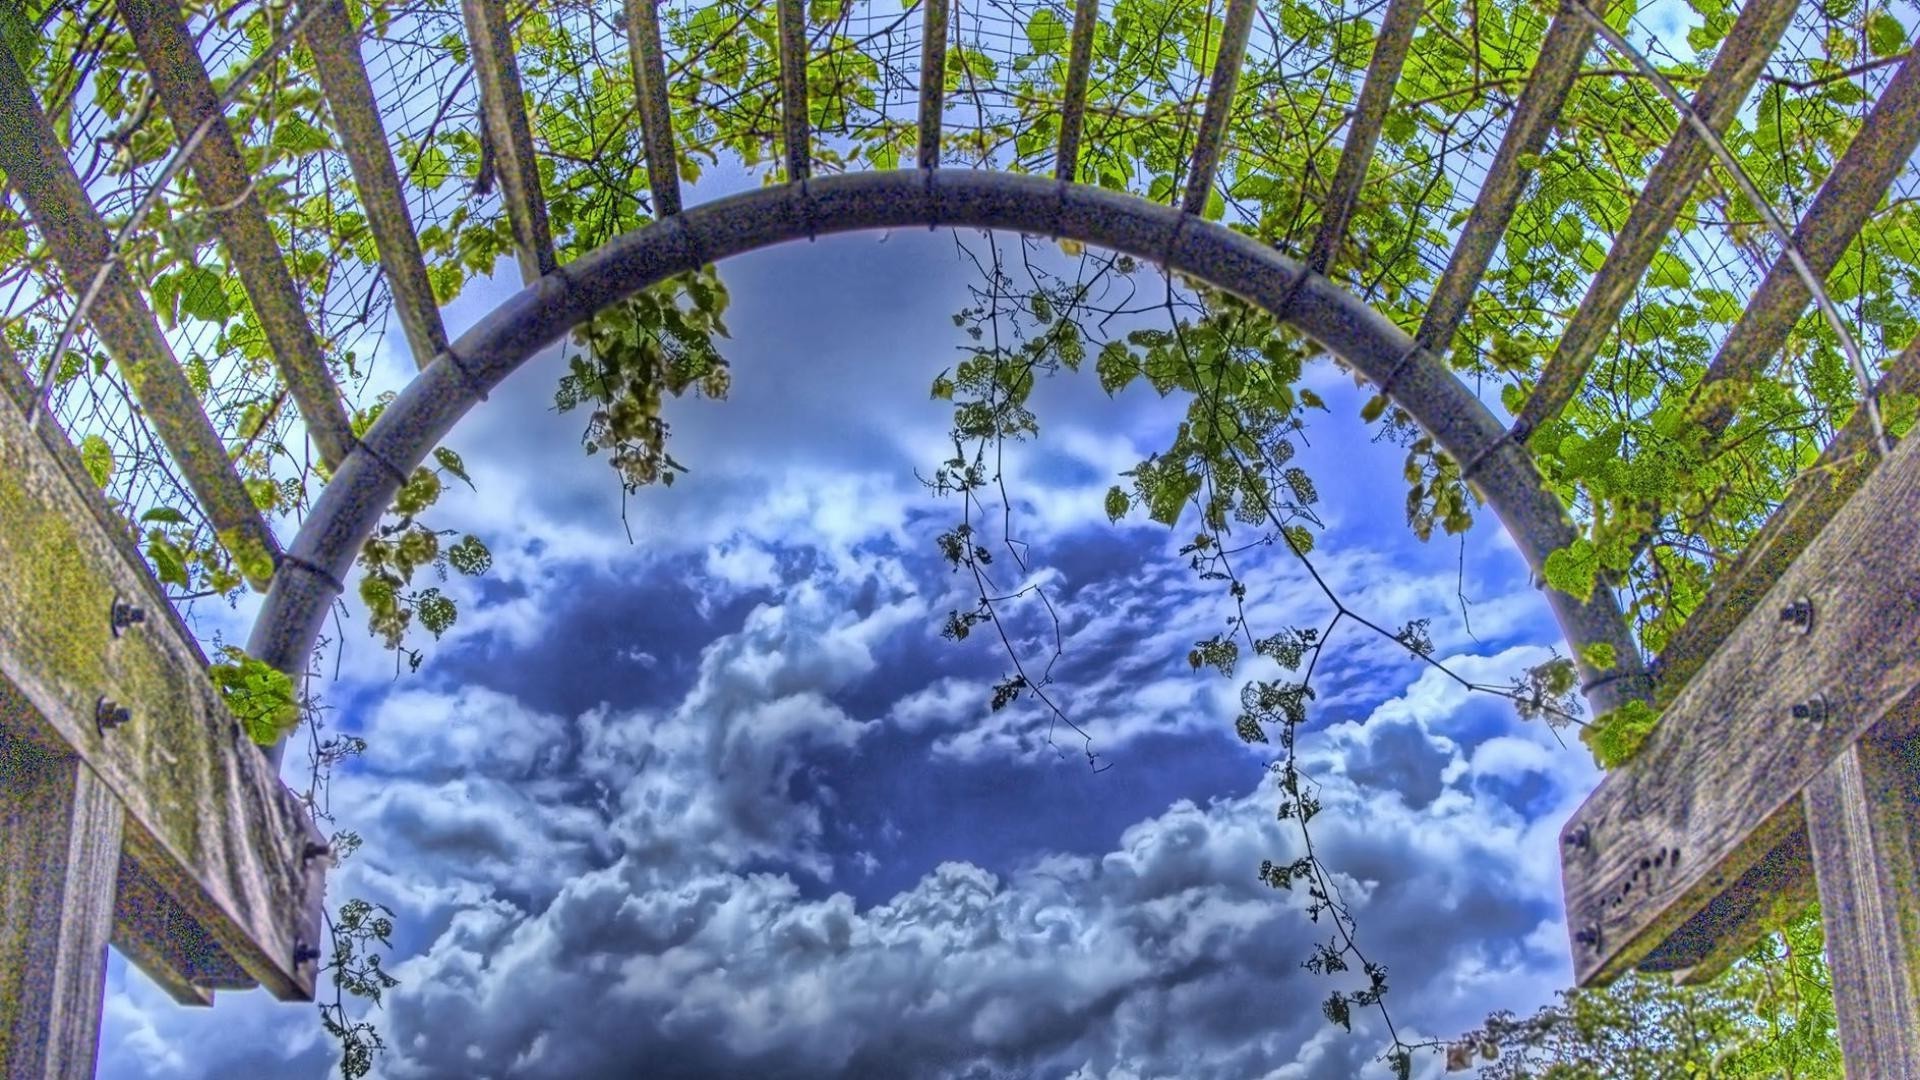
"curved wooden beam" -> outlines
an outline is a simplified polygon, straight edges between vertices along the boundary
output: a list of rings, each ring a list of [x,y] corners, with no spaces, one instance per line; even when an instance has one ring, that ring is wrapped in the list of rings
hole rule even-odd
[[[1455,375],[1385,317],[1331,281],[1250,237],[1132,195],[1023,175],[965,170],[898,170],[833,176],[725,197],[626,234],[524,289],[477,323],[391,402],[322,493],[294,542],[249,638],[249,653],[283,670],[299,670],[356,556],[406,476],[477,402],[514,370],[601,309],[669,276],[725,258],[818,233],[926,226],[959,226],[1061,236],[1159,262],[1262,306],[1310,336],[1377,383],[1392,382],[1398,400],[1450,455],[1479,464],[1475,480],[1534,569],[1575,536],[1557,497],[1543,489],[1531,458]],[[1586,645],[1605,642],[1620,660],[1611,678],[1596,682],[1587,697],[1603,712],[1631,694],[1640,670],[1637,650],[1612,594],[1601,587],[1583,601],[1550,589],[1546,596],[1577,658]],[[1580,660],[1582,679],[1592,684],[1598,674]]]

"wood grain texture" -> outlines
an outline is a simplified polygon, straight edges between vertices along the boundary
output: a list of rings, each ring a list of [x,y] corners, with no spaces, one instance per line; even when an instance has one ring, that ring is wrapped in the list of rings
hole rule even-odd
[[[122,830],[122,812],[117,800],[79,758],[49,752],[11,732],[0,714],[0,1074],[12,1079],[87,1080],[93,1076]]]
[[[1805,802],[1833,979],[1836,1012],[1847,1076],[1857,1078],[1920,1078],[1920,788],[1920,738],[1915,731],[1920,712],[1909,706],[1838,758],[1806,789]]]
[[[478,80],[485,124],[483,136],[490,143],[496,163],[495,170],[514,237],[523,280],[530,283],[555,269],[557,265],[516,56],[504,3],[499,0],[462,0],[462,10]]]
[[[51,754],[77,754],[126,808],[125,851],[231,961],[201,970],[155,972],[163,986],[235,967],[285,1000],[311,1000],[314,970],[292,963],[296,941],[317,942],[324,877],[299,859],[305,843],[321,841],[304,809],[243,734],[208,679],[202,655],[169,609],[149,606],[158,589],[144,565],[125,558],[125,536],[112,536],[100,522],[97,492],[79,486],[28,427],[9,395],[0,405],[0,611],[0,726]],[[132,599],[154,613],[116,638],[107,617],[116,599]],[[131,710],[129,722],[101,731],[94,718],[101,697]],[[128,911],[125,937],[161,933]]]
[[[1908,439],[1874,472],[1810,543],[1666,710],[1661,722],[1634,760],[1608,776],[1570,820],[1562,837],[1586,835],[1587,846],[1566,848],[1564,882],[1577,978],[1582,985],[1606,982],[1656,951],[1683,926],[1690,927],[1690,948],[1661,952],[1666,967],[1683,967],[1729,956],[1756,933],[1754,904],[1713,905],[1758,868],[1765,894],[1794,889],[1805,863],[1764,861],[1804,828],[1800,791],[1877,722],[1920,696],[1920,544],[1914,544],[1914,522],[1920,515],[1920,440]],[[1802,596],[1814,603],[1813,625],[1804,633],[1779,619],[1782,606]],[[1817,695],[1823,700],[1825,721],[1792,713]]]

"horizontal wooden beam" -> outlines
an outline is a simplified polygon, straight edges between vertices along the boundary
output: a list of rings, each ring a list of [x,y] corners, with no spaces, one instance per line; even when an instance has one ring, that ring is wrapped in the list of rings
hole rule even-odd
[[[1607,981],[1648,958],[1658,967],[1704,972],[1737,954],[1758,930],[1752,896],[1810,889],[1801,793],[1832,762],[1884,720],[1920,702],[1920,548],[1913,541],[1913,521],[1920,518],[1920,438],[1903,441],[1825,525],[1664,711],[1661,721],[1634,759],[1607,776],[1566,826],[1567,849],[1564,877],[1569,924],[1576,936],[1575,971],[1581,985]],[[1813,605],[1806,627],[1782,619],[1782,609],[1802,598]]]
[[[1079,150],[1084,127],[1085,109],[1088,94],[1092,45],[1098,23],[1099,0],[1075,0],[1068,69],[1064,86],[1059,140],[1056,153],[1055,178],[1069,182],[1076,181]]]
[[[0,679],[0,1076],[54,1080],[90,1080],[94,1075],[107,962],[106,951],[114,915],[116,867],[120,856],[123,812],[110,791],[79,758],[49,752],[9,731],[6,683]]]
[[[214,208],[213,219],[232,269],[238,274],[269,346],[275,368],[286,385],[326,466],[335,469],[352,445],[353,437],[344,405],[233,136],[220,111],[218,97],[185,22],[178,0],[120,0],[116,3],[178,140],[184,145],[194,132],[206,128],[189,165],[207,203]]]
[[[1455,334],[1508,226],[1532,170],[1521,163],[1536,158],[1544,147],[1594,35],[1579,15],[1562,7],[1550,22],[1534,67],[1444,272],[1433,288],[1416,340],[1439,356],[1447,357]],[[1595,6],[1603,15],[1608,4],[1597,0]]]
[[[680,212],[681,204],[676,150],[670,117],[667,79],[656,4],[659,0],[625,0],[630,55],[655,218],[669,217]]]
[[[1561,411],[1579,391],[1592,361],[1666,239],[1681,209],[1714,155],[1693,125],[1681,123],[1647,178],[1644,188],[1614,242],[1515,421],[1515,430],[1522,439]],[[1746,99],[1798,6],[1798,0],[1748,0],[1716,55],[1690,106],[1716,135],[1724,133]]]
[[[1920,144],[1920,49],[1916,49],[1901,63],[1792,233],[1792,241],[1815,277],[1826,279]],[[1784,254],[1771,268],[1709,366],[1704,381],[1751,378],[1768,367],[1811,300],[1813,294]],[[1731,410],[1721,410],[1703,419],[1711,430],[1721,431],[1732,422]]]
[[[1203,215],[1224,149],[1239,76],[1243,66],[1255,7],[1254,0],[1228,0],[1221,38],[1212,72],[1206,104],[1189,167],[1186,187],[1181,206],[1185,213]]]
[[[483,137],[490,143],[524,282],[531,282],[554,270],[557,264],[509,22],[502,0],[462,0],[462,9],[479,86],[483,115]]]
[[[807,81],[808,45],[805,0],[775,0],[781,74],[783,128],[788,182],[797,182],[810,177],[810,143],[811,137]]]
[[[949,26],[948,0],[921,0],[923,7],[922,44],[919,97],[917,165],[923,169],[937,168],[940,164],[941,134],[943,118],[947,43]]]
[[[395,302],[395,311],[418,367],[424,368],[447,347],[448,340],[385,131],[360,49],[357,33],[350,22],[343,0],[319,0],[303,35],[315,61],[315,68],[341,147],[347,157],[361,206]]]
[[[1343,149],[1323,209],[1321,223],[1306,263],[1316,272],[1327,273],[1343,243],[1369,165],[1374,156],[1380,134],[1424,7],[1424,0],[1389,0]]]
[[[124,852],[171,904],[116,910],[115,940],[155,942],[178,911],[219,950],[190,952],[185,939],[172,946],[186,969],[162,968],[153,977],[172,989],[212,977],[232,986],[237,971],[285,1000],[311,1000],[315,968],[294,958],[298,945],[318,946],[325,863],[302,859],[308,845],[323,843],[298,797],[286,788],[228,711],[207,675],[205,658],[144,564],[128,557],[126,532],[102,525],[112,514],[53,425],[31,432],[10,393],[0,405],[0,579],[10,583],[0,591],[0,727],[56,759],[77,757],[126,809]],[[142,609],[144,620],[116,629],[109,617],[117,602]],[[169,954],[158,946],[135,960],[152,964]]]

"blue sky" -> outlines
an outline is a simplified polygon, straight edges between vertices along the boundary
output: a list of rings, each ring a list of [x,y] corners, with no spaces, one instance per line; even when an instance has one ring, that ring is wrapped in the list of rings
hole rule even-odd
[[[333,874],[329,903],[363,895],[398,913],[377,1077],[1347,1077],[1364,1074],[1382,1039],[1365,1013],[1349,1037],[1323,1020],[1318,1004],[1336,984],[1299,967],[1322,934],[1293,898],[1254,879],[1260,860],[1295,856],[1292,827],[1275,820],[1267,749],[1242,746],[1231,730],[1239,682],[1274,670],[1244,663],[1233,680],[1189,671],[1184,654],[1230,613],[1220,583],[1198,581],[1175,552],[1192,531],[1106,521],[1099,499],[1118,474],[1167,442],[1183,405],[1139,385],[1109,400],[1089,370],[1037,391],[1042,437],[1008,454],[1016,526],[1060,615],[1067,646],[1055,691],[1113,768],[1093,773],[1070,732],[1048,745],[1046,716],[1028,702],[990,713],[986,698],[1008,665],[994,640],[942,641],[941,619],[973,598],[933,545],[960,512],[916,481],[950,452],[948,407],[926,391],[963,339],[951,320],[973,272],[948,233],[916,230],[791,244],[729,262],[731,399],[671,403],[672,451],[692,472],[627,499],[628,539],[616,475],[579,448],[584,416],[551,411],[557,351],[520,370],[450,436],[477,484],[444,495],[432,523],[478,533],[496,556],[485,578],[451,580],[461,617],[416,674],[400,674],[352,613],[338,682],[320,688],[333,725],[368,738],[369,753],[334,781],[334,809],[368,844]],[[1347,627],[1326,659],[1304,753],[1325,805],[1315,840],[1356,912],[1367,953],[1390,969],[1396,1022],[1411,1036],[1449,1036],[1501,1007],[1528,1012],[1570,979],[1555,834],[1598,777],[1585,752]],[[1301,456],[1325,499],[1316,564],[1353,607],[1386,626],[1430,617],[1438,655],[1467,677],[1494,684],[1545,658],[1558,637],[1544,601],[1491,515],[1465,538],[1421,544],[1404,528],[1400,449],[1368,440],[1352,378],[1322,360],[1305,377],[1328,401]],[[262,992],[222,993],[211,1010],[181,1009],[115,957],[99,1054],[101,1077],[322,1077],[336,1067],[312,1005],[279,1004]],[[1325,607],[1298,569],[1264,549],[1242,559],[1256,632],[1318,620]],[[456,334],[516,286],[505,265],[447,310]],[[198,632],[241,642],[258,601],[195,610]],[[375,382],[397,385],[407,363],[386,354]],[[1456,578],[1472,602],[1470,637],[1456,599]]]

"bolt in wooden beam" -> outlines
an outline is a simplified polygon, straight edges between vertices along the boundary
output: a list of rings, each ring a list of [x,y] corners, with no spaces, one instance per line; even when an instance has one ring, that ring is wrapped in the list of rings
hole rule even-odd
[[[788,181],[795,182],[807,179],[810,174],[810,122],[808,110],[806,12],[804,0],[776,0],[776,6],[782,88],[782,113]]]
[[[1343,241],[1369,165],[1375,153],[1379,136],[1424,6],[1424,0],[1389,0],[1347,138],[1323,209],[1322,220],[1307,261],[1315,272],[1325,273],[1332,264]]]
[[[557,265],[510,28],[503,0],[462,0],[462,9],[480,90],[484,121],[483,136],[490,142],[524,281],[531,282],[554,270]]]
[[[630,54],[655,219],[669,217],[680,212],[681,206],[676,151],[670,117],[667,80],[656,4],[659,0],[625,0]]]
[[[204,125],[206,132],[189,162],[204,199],[213,207],[213,219],[230,264],[241,280],[266,339],[275,367],[286,385],[326,466],[335,469],[352,445],[353,437],[340,395],[233,136],[221,113],[215,90],[192,38],[177,0],[118,0],[117,6],[177,137],[183,144]]]
[[[358,42],[342,0],[317,0],[317,11],[304,33],[338,137],[353,174],[359,199],[395,301],[395,310],[418,367],[424,368],[447,347],[447,337],[427,271]]]
[[[1508,226],[1532,170],[1521,163],[1540,154],[1594,36],[1580,16],[1563,8],[1555,14],[1545,34],[1538,58],[1445,270],[1435,285],[1416,339],[1438,355],[1447,356],[1454,336]]]
[[[1791,241],[1815,277],[1825,280],[1920,144],[1920,49],[1915,50],[1903,61],[1793,231]],[[1812,298],[1811,291],[1785,254],[1771,268],[1709,366],[1703,381],[1750,378],[1766,369]],[[1734,419],[1730,409],[1719,409],[1702,419],[1717,435]]]
[[[940,142],[944,103],[944,88],[948,31],[948,0],[921,0],[923,7],[923,22],[918,131],[919,136],[917,162],[921,169],[937,168],[940,162]]]
[[[1075,0],[1073,26],[1071,31],[1069,65],[1064,90],[1060,133],[1056,159],[1055,178],[1072,183],[1076,178],[1079,149],[1084,126],[1085,108],[1088,92],[1092,44],[1098,21],[1099,0]]]
[[[1254,0],[1229,0],[1220,43],[1212,73],[1206,106],[1191,162],[1182,208],[1185,213],[1200,215],[1205,209],[1224,146],[1239,74],[1243,66],[1254,10]]]
[[[247,493],[152,312],[111,250],[105,224],[87,199],[71,163],[20,66],[8,50],[0,49],[0,170],[27,204],[28,215],[47,241],[69,289],[78,300],[86,296],[104,266],[107,270],[87,316],[226,547],[259,549],[277,560],[280,546]],[[257,573],[248,575],[249,584],[264,591],[268,580]],[[243,571],[254,560],[240,559]]]
[[[1680,210],[1712,158],[1712,151],[1693,126],[1682,122],[1646,180],[1644,188],[1536,384],[1513,425],[1521,439],[1558,414],[1577,393],[1594,358],[1671,230]],[[1742,106],[1798,6],[1797,0],[1749,0],[1725,39],[1691,105],[1716,136],[1724,132]]]

